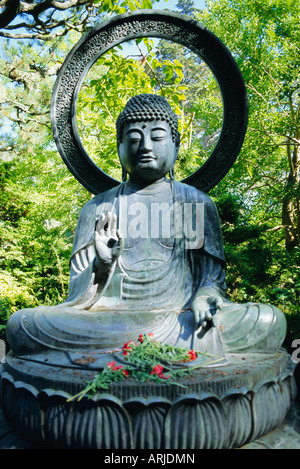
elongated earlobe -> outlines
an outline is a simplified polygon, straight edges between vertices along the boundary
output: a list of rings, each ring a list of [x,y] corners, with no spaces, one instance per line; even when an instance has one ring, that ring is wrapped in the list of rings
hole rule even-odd
[[[126,182],[127,178],[127,172],[123,166],[122,167],[122,181],[125,182]]]
[[[175,171],[173,166],[169,171],[169,177],[171,180],[175,180]]]

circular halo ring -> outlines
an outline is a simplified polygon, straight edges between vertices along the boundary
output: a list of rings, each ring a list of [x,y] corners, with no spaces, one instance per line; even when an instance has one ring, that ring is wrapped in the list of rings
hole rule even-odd
[[[81,184],[92,193],[96,194],[112,188],[120,183],[101,170],[90,158],[84,149],[79,136],[76,121],[76,104],[81,84],[92,65],[108,50],[123,42],[142,37],[157,37],[181,44],[200,56],[213,73],[221,91],[223,102],[223,125],[217,144],[206,162],[190,176],[181,181],[207,193],[219,183],[232,166],[238,155],[246,133],[248,110],[246,91],[244,81],[236,62],[227,48],[215,35],[200,23],[186,16],[173,12],[157,10],[138,10],[116,16],[100,24],[87,33],[71,50],[59,72],[52,95],[51,110],[51,120],[54,137],[59,153],[70,171]]]

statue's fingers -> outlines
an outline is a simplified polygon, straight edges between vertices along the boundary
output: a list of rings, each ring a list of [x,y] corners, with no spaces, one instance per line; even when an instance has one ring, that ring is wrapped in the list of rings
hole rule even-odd
[[[193,311],[195,324],[197,328],[201,326],[200,315],[198,310],[195,310]]]
[[[95,225],[95,233],[96,231],[99,235],[100,225],[100,219],[97,219]]]
[[[116,237],[117,225],[117,215],[115,214],[113,214],[111,218],[111,237]]]
[[[200,324],[201,326],[206,327],[207,323],[207,316],[209,312],[208,310],[203,310],[205,311],[200,311]]]
[[[112,214],[109,212],[107,215],[107,222],[106,233],[105,233],[107,237],[111,237],[111,228],[112,218]]]
[[[95,233],[94,238],[94,242],[96,246],[99,244],[100,236],[99,232],[96,230]]]
[[[207,311],[205,316],[207,320],[211,320],[212,319],[212,315],[210,311]]]
[[[101,238],[98,232],[96,231],[95,230],[94,242],[95,250],[97,255],[100,255],[101,249]]]
[[[119,229],[116,231],[116,235],[118,238],[119,242],[119,246],[120,252],[124,249],[124,239],[122,235],[120,230]]]
[[[218,297],[215,297],[214,300],[214,302],[216,309],[221,309],[223,306],[223,302],[222,298]]]
[[[105,214],[102,214],[96,226],[96,230],[99,234],[100,236],[104,236],[105,234],[105,229],[106,219]]]
[[[94,242],[96,249],[98,249],[99,250],[103,244],[105,238],[101,237],[101,236],[96,230],[95,233],[94,238]]]

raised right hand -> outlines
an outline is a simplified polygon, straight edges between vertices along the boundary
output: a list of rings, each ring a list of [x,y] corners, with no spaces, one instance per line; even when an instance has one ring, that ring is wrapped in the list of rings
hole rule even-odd
[[[94,242],[96,254],[100,270],[109,270],[109,269],[117,258],[118,258],[123,250],[124,246],[124,240],[119,230],[117,230],[117,215],[109,212],[108,215],[102,214],[96,225]]]

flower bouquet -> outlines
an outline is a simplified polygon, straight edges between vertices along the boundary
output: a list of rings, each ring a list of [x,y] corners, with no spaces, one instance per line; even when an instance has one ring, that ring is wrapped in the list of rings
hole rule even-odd
[[[176,379],[191,373],[193,370],[202,366],[217,362],[221,359],[215,356],[212,362],[211,356],[201,353],[167,344],[163,344],[153,339],[153,333],[139,335],[137,342],[131,341],[124,344],[121,350],[121,357],[118,357],[118,362],[122,361],[123,365],[119,364],[114,361],[109,362],[103,370],[95,376],[93,380],[87,383],[86,387],[79,393],[69,399],[69,401],[74,399],[81,400],[85,395],[91,397],[100,391],[109,389],[110,384],[114,382],[118,382],[129,378],[143,382],[152,381],[160,383],[165,383],[168,379],[168,384],[172,384],[183,387],[187,387],[176,381]],[[209,360],[200,361],[200,363],[191,366],[191,362],[196,361],[199,355],[203,355]]]

